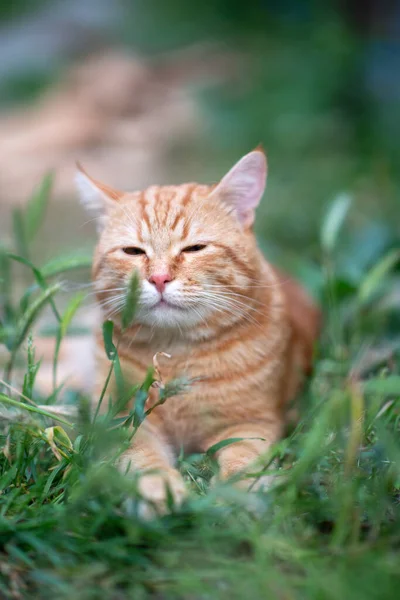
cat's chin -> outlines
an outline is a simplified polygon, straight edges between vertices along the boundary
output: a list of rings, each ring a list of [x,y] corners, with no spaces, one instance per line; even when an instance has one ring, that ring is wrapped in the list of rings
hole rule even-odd
[[[190,308],[182,307],[165,302],[161,302],[149,309],[139,309],[136,319],[139,323],[147,326],[172,329],[173,328],[180,329],[193,327],[199,324],[202,320],[201,315]]]

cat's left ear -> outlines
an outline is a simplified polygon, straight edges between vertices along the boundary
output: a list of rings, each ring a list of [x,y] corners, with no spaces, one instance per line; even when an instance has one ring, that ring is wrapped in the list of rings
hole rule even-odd
[[[257,148],[240,159],[233,167],[223,178],[213,191],[212,196],[217,196],[234,210],[241,224],[245,227],[250,227],[253,223],[255,210],[261,199],[265,189],[267,174],[267,162],[265,154],[261,148]]]
[[[96,180],[89,176],[80,164],[76,163],[77,169],[75,179],[76,184],[79,192],[82,205],[88,210],[91,215],[96,218],[97,229],[100,231],[104,228],[108,215],[117,201],[122,197],[124,193]]]

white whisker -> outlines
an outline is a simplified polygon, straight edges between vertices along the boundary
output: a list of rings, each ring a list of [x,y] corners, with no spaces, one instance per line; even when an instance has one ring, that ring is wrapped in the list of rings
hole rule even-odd
[[[250,310],[266,317],[266,313],[257,309],[253,307],[249,304],[240,301],[233,297],[228,296],[221,293],[213,293],[205,291],[201,291],[198,295],[200,296],[209,298],[211,300],[217,300],[233,307],[242,307],[246,310]],[[250,298],[248,302],[251,302]]]

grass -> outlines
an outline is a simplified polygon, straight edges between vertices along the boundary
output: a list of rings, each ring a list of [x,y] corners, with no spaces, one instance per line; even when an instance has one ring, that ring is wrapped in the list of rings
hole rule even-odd
[[[136,394],[136,408],[126,420],[118,420],[112,406],[106,417],[90,416],[87,399],[70,392],[68,398],[79,410],[72,426],[61,414],[50,420],[48,414],[60,391],[56,387],[50,397],[39,397],[34,381],[40,365],[36,360],[31,330],[46,307],[55,318],[57,348],[68,331],[83,296],[75,293],[61,312],[59,305],[61,290],[60,278],[73,269],[88,267],[87,257],[61,257],[39,268],[31,262],[30,249],[48,203],[52,183],[48,177],[25,209],[15,213],[13,247],[3,249],[0,255],[1,312],[0,339],[5,351],[3,380],[12,380],[16,369],[25,376],[4,387],[0,396],[1,423],[0,488],[0,594],[2,598],[108,598],[241,599],[245,597],[291,599],[397,598],[400,581],[399,561],[400,531],[399,507],[400,489],[400,386],[399,249],[389,226],[381,232],[381,241],[367,234],[373,224],[366,222],[364,234],[351,235],[352,198],[341,194],[331,205],[320,226],[320,264],[304,271],[307,282],[324,306],[325,324],[316,352],[314,373],[299,401],[300,421],[265,459],[265,469],[275,458],[276,486],[267,493],[247,495],[226,484],[209,489],[208,482],[216,467],[209,456],[180,457],[180,467],[192,491],[184,507],[146,523],[136,516],[137,482],[120,475],[112,462],[146,415],[143,410],[147,390],[158,373],[151,367],[145,382],[130,392]],[[118,353],[112,342],[112,323],[105,323],[104,334],[110,366],[119,377]],[[15,285],[15,268],[22,263],[28,287],[20,293]],[[137,282],[133,277],[125,318],[129,323]],[[164,400],[177,391],[176,382],[164,390]],[[119,402],[124,403],[123,380]]]

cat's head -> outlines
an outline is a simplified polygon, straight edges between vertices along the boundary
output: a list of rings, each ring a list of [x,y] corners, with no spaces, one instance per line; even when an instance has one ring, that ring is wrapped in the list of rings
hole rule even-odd
[[[99,233],[93,268],[95,286],[106,317],[117,315],[124,305],[126,287],[134,270],[138,272],[142,284],[136,322],[151,326],[182,329],[199,326],[213,319],[228,324],[247,313],[246,298],[256,283],[259,265],[259,260],[252,229],[255,210],[263,194],[266,182],[267,164],[263,150],[257,149],[244,156],[222,179],[217,185],[207,186],[192,183],[174,186],[152,186],[143,191],[130,193],[121,192],[93,179],[79,167],[77,181],[83,203],[95,215]]]

